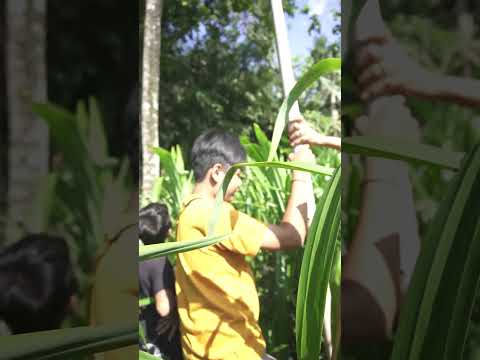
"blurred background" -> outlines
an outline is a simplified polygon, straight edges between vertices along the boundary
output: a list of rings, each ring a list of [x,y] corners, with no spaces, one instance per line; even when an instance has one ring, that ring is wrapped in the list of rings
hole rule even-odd
[[[43,232],[59,235],[67,241],[76,276],[79,280],[78,305],[72,315],[66,319],[66,325],[84,325],[89,323],[89,302],[96,262],[103,253],[108,242],[122,228],[111,209],[126,209],[131,192],[136,191],[129,163],[132,136],[124,136],[132,127],[138,131],[138,116],[128,122],[127,105],[134,94],[138,82],[139,54],[138,30],[139,26],[138,6],[134,3],[103,0],[66,3],[58,0],[40,1],[17,1],[1,0],[0,5],[0,123],[1,132],[0,167],[0,249],[14,243],[26,234]]]

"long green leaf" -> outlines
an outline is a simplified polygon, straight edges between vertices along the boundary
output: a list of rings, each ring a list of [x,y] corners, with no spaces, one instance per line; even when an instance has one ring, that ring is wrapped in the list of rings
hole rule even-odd
[[[461,166],[461,162],[465,154],[446,151],[436,147],[397,139],[398,138],[387,137],[358,136],[354,137],[347,137],[342,139],[342,151],[347,153],[378,157],[396,160],[402,160],[416,163],[432,165],[454,170],[458,170]]]
[[[268,157],[268,162],[274,159],[283,131],[288,120],[288,116],[291,108],[305,90],[317,81],[321,76],[341,69],[341,60],[337,58],[327,58],[319,61],[315,64],[304,74],[301,77],[284,100],[276,117],[272,138],[270,151]]]
[[[321,346],[321,338],[327,289],[330,281],[333,264],[335,259],[336,247],[340,227],[341,189],[341,172],[339,168],[329,183],[327,188],[317,209],[309,231],[301,269],[297,298],[296,319],[297,354],[300,359],[319,359]]]
[[[473,306],[474,296],[480,277],[479,259],[480,255],[480,248],[478,220],[480,216],[480,205],[477,201],[480,197],[480,146],[468,155],[461,170],[452,184],[433,222],[419,257],[404,306],[408,311],[402,312],[391,360],[434,358],[441,359],[461,358],[466,337],[470,314]]]
[[[138,344],[138,323],[126,325],[116,326],[82,327],[31,333],[10,336],[0,337],[0,358],[12,360],[45,360],[56,359],[61,360],[71,358],[72,356],[92,354],[122,347]]]
[[[186,241],[165,243],[139,246],[139,259],[140,261],[152,259],[162,256],[184,252],[198,249],[212,245],[217,243],[228,238],[231,235],[229,234],[218,236],[212,236],[199,240]]]
[[[45,104],[36,103],[32,105],[32,110],[47,122],[52,136],[55,141],[60,147],[68,165],[74,172],[74,179],[78,179],[77,184],[85,188],[85,193],[90,194],[97,204],[101,198],[97,188],[95,180],[95,176],[92,169],[88,164],[89,159],[84,155],[88,154],[87,147],[83,140],[78,127],[75,116],[64,109],[55,105],[49,103]]]
[[[332,346],[333,350],[332,355],[332,360],[336,360],[339,356],[341,335],[341,244],[340,240],[337,240],[334,262],[330,281],[330,285],[332,296]]]

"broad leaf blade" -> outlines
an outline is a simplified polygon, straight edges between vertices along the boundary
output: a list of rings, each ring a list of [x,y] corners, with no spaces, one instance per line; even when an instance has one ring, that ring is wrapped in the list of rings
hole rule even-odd
[[[342,139],[342,151],[347,153],[378,157],[389,159],[432,165],[445,168],[452,170],[459,170],[464,154],[446,151],[433,146],[410,142],[391,137],[355,136],[357,137],[347,137]]]
[[[320,355],[321,337],[323,326],[323,321],[326,296],[336,252],[336,246],[340,228],[341,186],[341,172],[339,168],[329,183],[316,212],[310,228],[301,268],[297,299],[296,320],[297,351],[299,359],[318,359]]]
[[[203,239],[199,240],[186,241],[176,242],[171,242],[158,244],[139,246],[139,259],[140,261],[152,259],[162,256],[199,249],[205,247],[215,244],[226,239],[231,235],[227,234],[221,236],[207,237]]]
[[[138,323],[120,326],[82,327],[31,333],[2,337],[0,338],[1,358],[12,360],[25,360],[29,359],[34,360],[66,359],[76,355],[86,355],[132,345],[138,344]]]
[[[480,212],[477,202],[480,190],[480,151],[478,146],[467,158],[452,184],[431,226],[419,257],[404,306],[408,310],[401,313],[399,328],[397,332],[391,360],[417,359],[434,354],[439,358],[443,358],[444,351],[436,352],[449,343],[451,353],[461,356],[462,344],[465,340],[466,332],[452,333],[449,327],[456,328],[461,324],[465,328],[468,323],[473,298],[467,299],[459,291],[468,284],[476,286],[480,278],[480,271],[476,262],[479,250],[478,233],[476,228]],[[471,288],[466,294],[473,293]],[[435,347],[431,346],[433,342],[437,344]],[[463,254],[462,259],[457,258]]]

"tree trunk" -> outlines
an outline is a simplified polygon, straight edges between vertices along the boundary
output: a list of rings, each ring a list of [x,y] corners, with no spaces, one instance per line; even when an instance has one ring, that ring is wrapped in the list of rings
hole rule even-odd
[[[49,148],[48,129],[45,123],[31,112],[31,102],[45,102],[47,97],[46,82],[46,0],[7,0],[7,11],[6,22],[7,34],[6,38],[7,48],[6,74],[7,86],[9,130],[8,139],[8,220],[14,222],[7,227],[7,241],[13,241],[20,234],[18,225],[24,225],[27,218],[40,180],[48,171],[48,152]]]
[[[140,181],[141,197],[141,204],[144,204],[152,200],[151,197],[155,182],[160,172],[160,164],[159,157],[151,152],[150,147],[159,147],[159,108],[160,60],[161,30],[161,26],[162,0],[146,0],[146,6],[144,28],[143,63],[142,86],[141,126],[142,168]]]
[[[5,221],[7,214],[7,203],[8,165],[8,132],[7,109],[6,78],[6,4],[6,0],[0,0],[0,82],[0,246],[4,243],[6,230]]]

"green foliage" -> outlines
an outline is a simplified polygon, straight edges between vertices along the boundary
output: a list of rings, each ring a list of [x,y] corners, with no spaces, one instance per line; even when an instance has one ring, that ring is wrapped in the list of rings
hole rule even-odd
[[[106,138],[103,120],[95,100],[91,98],[89,102],[88,111],[84,103],[79,102],[75,114],[53,104],[35,104],[33,109],[48,125],[52,139],[57,149],[57,163],[46,179],[47,186],[39,189],[38,200],[35,206],[37,216],[37,231],[55,231],[60,233],[67,239],[80,283],[79,291],[83,309],[81,324],[87,322],[89,301],[93,275],[97,259],[103,254],[124,229],[118,227],[120,222],[124,228],[133,220],[125,214],[130,200],[128,162],[125,160],[121,162],[111,157]]]
[[[253,121],[266,125],[270,120],[267,115],[273,113],[281,95],[279,80],[273,65],[273,54],[274,34],[269,1],[234,1],[228,0],[212,4],[206,1],[185,2],[176,6],[165,6],[162,30],[161,86],[164,90],[160,99],[162,126],[159,143],[168,148],[174,143],[187,147],[198,134],[209,127],[228,128],[238,132]],[[187,137],[184,131],[186,127],[190,130]]]
[[[294,319],[297,290],[303,251],[299,249],[294,251],[272,253],[268,252],[260,252],[252,262],[261,303],[263,307],[260,316],[260,323],[270,351],[280,358],[287,358],[288,355],[292,356],[292,349],[295,349]],[[235,199],[235,206],[256,218],[266,223],[275,223],[279,221],[285,209],[291,182],[291,173],[282,169],[268,168],[247,168],[247,176]],[[267,158],[271,147],[270,142],[258,126],[254,123],[254,133],[256,142],[251,142],[247,136],[243,136],[241,141],[247,152],[249,161],[262,161]],[[325,165],[333,169],[339,166],[340,160],[338,153],[322,148],[317,157]],[[329,176],[321,175],[314,175],[314,188],[317,199],[321,197],[328,183]],[[283,161],[291,150],[288,146],[286,139],[282,139],[278,154],[279,161]]]
[[[159,156],[163,174],[158,180],[155,185],[152,199],[156,199],[166,204],[169,210],[169,213],[172,218],[177,219],[179,215],[179,206],[185,197],[192,192],[193,184],[193,172],[186,169],[184,163],[184,159],[182,149],[180,145],[176,145],[169,151],[162,148],[154,148],[153,151]],[[174,223],[174,231],[176,225]]]
[[[258,123],[269,135],[272,130],[272,118],[283,95],[275,51],[275,35],[269,0],[251,1],[240,1],[228,0],[217,2],[196,0],[170,5],[165,3],[162,28],[161,82],[160,113],[161,122],[160,143],[163,148],[170,148],[177,143],[186,149],[197,135],[209,127],[220,127],[239,133],[253,122]],[[319,116],[331,116],[330,96],[326,96],[330,74],[302,99],[301,103],[307,118],[318,126],[322,121]],[[338,51],[321,41],[316,43],[312,52],[312,63],[296,68],[301,74],[317,60],[328,57],[338,57]],[[285,11],[290,15],[298,11],[299,1],[283,1]],[[334,83],[339,94],[340,78],[338,73],[330,83]],[[318,36],[320,29],[314,28],[311,36]],[[312,15],[311,21],[319,18]],[[334,106],[339,109],[339,100]]]
[[[200,241],[196,240],[189,241],[175,242],[139,246],[139,260],[143,261],[155,258],[162,256],[166,256],[172,254],[177,254],[183,252],[190,251],[215,244],[229,237],[231,234],[224,234],[226,235],[208,237],[208,239],[204,239]]]
[[[458,170],[465,154],[461,153],[455,153],[439,149],[433,146],[404,141],[389,137],[383,137],[358,136],[354,137],[347,137],[342,140],[342,146],[344,151],[350,154],[361,154],[365,156],[380,156],[383,158],[395,160],[406,160],[412,163],[439,166],[451,170]]]
[[[480,279],[480,269],[478,265],[480,258],[480,225],[479,220],[480,210],[478,201],[480,194],[480,146],[477,146],[467,157],[461,170],[452,183],[446,196],[432,223],[417,264],[405,304],[407,311],[402,312],[399,329],[396,338],[392,360],[401,359],[421,359],[428,357],[439,359],[462,359],[468,330],[469,318],[473,308],[476,293]]]
[[[300,359],[318,359],[320,354],[322,327],[326,297],[332,271],[338,250],[337,242],[340,228],[340,218],[341,172],[339,168],[329,183],[317,209],[310,228],[302,263],[298,291],[296,307],[296,324],[297,354]]]

